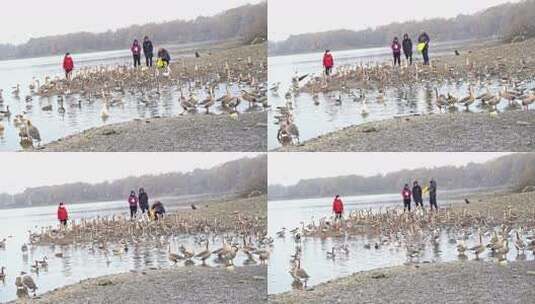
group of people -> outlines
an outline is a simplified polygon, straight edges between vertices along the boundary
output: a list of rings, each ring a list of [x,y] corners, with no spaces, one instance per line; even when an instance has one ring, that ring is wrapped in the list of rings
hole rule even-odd
[[[411,212],[411,206],[413,200],[417,208],[419,207],[424,208],[423,203],[423,196],[425,193],[429,193],[429,198],[430,210],[433,211],[433,210],[438,211],[437,196],[437,182],[432,178],[428,185],[423,188],[419,185],[418,181],[414,181],[412,189],[410,188],[409,184],[405,184],[404,188],[402,189],[401,194],[403,199],[404,211]],[[335,222],[342,220],[344,211],[344,204],[340,196],[341,195],[336,195],[333,201],[332,206],[332,211],[335,217]]]
[[[400,44],[399,37],[394,37],[391,47],[393,53],[394,61],[394,66],[396,65],[401,66],[401,52],[405,55],[407,61],[411,66],[413,62],[413,43],[411,39],[407,33],[403,35],[403,40]],[[417,50],[422,54],[424,65],[429,65],[430,61],[429,56],[429,50],[430,36],[424,31],[422,31],[418,38]],[[334,67],[334,58],[330,50],[328,49],[324,52],[323,61],[324,73],[326,76],[330,76]]]
[[[141,66],[141,54],[145,55],[145,62],[147,67],[153,67],[154,47],[152,42],[147,35],[145,36],[142,45],[136,38],[134,41],[130,49],[133,57],[134,64],[134,68]],[[169,52],[164,48],[159,48],[157,54],[157,58],[156,65],[160,70],[164,70],[168,71],[171,58]],[[74,69],[74,61],[71,54],[68,51],[63,58],[63,70],[64,70],[66,79],[70,81],[72,76],[72,72]]]
[[[166,211],[163,204],[159,201],[154,202],[149,209],[149,197],[144,188],[140,188],[137,196],[134,190],[132,190],[128,198],[128,202],[130,210],[130,218],[133,219],[137,217],[138,209],[139,208],[142,214],[147,213],[150,219],[155,220],[161,219],[165,215]]]
[[[423,203],[423,194],[429,193],[429,198],[430,210],[433,211],[433,210],[438,211],[437,198],[437,184],[435,180],[431,179],[428,186],[426,186],[422,189],[417,180],[413,182],[412,190],[409,185],[410,184],[405,184],[401,192],[402,198],[403,200],[404,210],[410,212],[413,200],[417,209],[419,207],[424,208]]]
[[[133,55],[134,67],[141,66],[141,53],[143,53],[147,67],[152,67],[153,65],[154,49],[152,41],[150,40],[148,36],[145,36],[142,44],[140,44],[139,40],[135,39],[130,49]],[[161,69],[167,68],[169,66],[171,59],[169,52],[164,48],[158,48],[156,66]]]
[[[149,208],[149,197],[144,188],[140,188],[137,196],[134,190],[132,190],[128,198],[128,203],[130,211],[130,216],[131,220],[137,217],[138,209],[139,208],[142,214],[148,213],[149,219],[154,220],[158,220],[164,217],[166,211],[162,202],[158,201],[154,202]],[[64,202],[60,202],[57,211],[57,218],[61,226],[67,226],[69,218],[69,213],[66,205]]]
[[[412,65],[413,61],[413,43],[411,39],[407,33],[403,35],[403,40],[400,44],[398,37],[394,37],[391,47],[393,53],[394,61],[394,66],[396,65],[401,66],[401,51],[405,56],[408,64]],[[429,49],[430,37],[426,32],[422,31],[418,38],[417,50],[422,53],[422,56],[424,61],[424,65],[429,65]]]

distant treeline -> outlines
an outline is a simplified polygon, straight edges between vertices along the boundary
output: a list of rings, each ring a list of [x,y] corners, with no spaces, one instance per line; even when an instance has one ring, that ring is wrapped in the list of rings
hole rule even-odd
[[[502,157],[492,161],[482,164],[471,163],[463,167],[446,166],[429,169],[425,168],[410,170],[405,170],[384,175],[379,175],[371,177],[365,177],[356,175],[304,180],[292,186],[270,185],[268,191],[270,200],[282,199],[307,198],[320,197],[329,197],[337,194],[346,195],[375,194],[392,193],[400,190],[404,184],[417,180],[421,183],[428,183],[431,178],[435,178],[440,189],[454,190],[459,189],[469,189],[505,186],[520,190],[527,186],[535,186],[535,154],[515,154]]]
[[[62,201],[70,203],[78,203],[119,200],[126,199],[131,190],[137,191],[139,187],[144,187],[152,197],[163,196],[174,196],[208,194],[222,194],[233,193],[247,195],[253,193],[266,193],[267,183],[267,157],[263,155],[252,159],[246,158],[226,163],[215,168],[204,170],[199,169],[188,173],[173,173],[158,175],[151,175],[136,177],[130,177],[114,181],[95,184],[77,183],[54,186],[47,186],[27,189],[22,193],[12,196],[8,194],[0,194],[0,208],[15,208],[56,204]]]
[[[460,15],[454,18],[436,18],[419,21],[398,22],[378,27],[374,29],[370,28],[361,31],[343,30],[295,35],[291,36],[286,40],[281,42],[269,42],[269,55],[277,55],[321,51],[328,49],[347,49],[384,46],[389,45],[395,36],[402,37],[404,33],[408,33],[414,41],[423,28],[430,35],[432,41],[444,41],[474,39],[481,39],[497,37],[509,42],[510,41],[535,37],[535,0],[525,0],[518,3],[508,3],[492,7],[472,15]]]
[[[26,43],[20,45],[0,44],[0,60],[63,54],[67,52],[83,52],[128,49],[135,38],[142,39],[146,34],[157,44],[177,44],[236,39],[243,39],[246,43],[267,39],[267,3],[263,2],[255,5],[247,5],[228,10],[212,17],[199,17],[191,21],[176,20],[162,23],[152,23],[141,25],[133,25],[128,27],[102,33],[96,33],[82,32],[62,35],[33,38]]]

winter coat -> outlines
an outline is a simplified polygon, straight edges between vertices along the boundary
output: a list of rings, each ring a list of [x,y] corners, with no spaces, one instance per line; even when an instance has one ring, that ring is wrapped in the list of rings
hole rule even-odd
[[[172,60],[171,59],[169,52],[165,49],[161,49],[158,53],[158,58],[160,58],[164,61],[168,63]]]
[[[134,43],[131,48],[131,51],[133,55],[140,55],[141,53],[141,48],[138,42],[134,42]]]
[[[338,213],[336,214],[343,213],[344,208],[342,200],[339,198],[335,198],[333,202],[333,212]]]
[[[403,199],[408,200],[412,199],[411,198],[411,194],[412,194],[410,189],[408,188],[404,188],[401,193],[403,198]]]
[[[401,45],[399,44],[400,43],[396,41],[392,43],[391,47],[394,54],[400,54],[401,52]]]
[[[134,195],[130,195],[128,199],[128,204],[129,202],[130,207],[137,207],[138,203],[138,198]]]
[[[149,40],[145,40],[143,43],[143,52],[146,57],[152,57],[153,55],[153,45],[151,41]]]
[[[73,60],[71,56],[65,56],[64,58],[63,65],[63,69],[68,72],[73,70],[74,68],[74,64]]]
[[[332,68],[334,65],[334,60],[332,54],[328,53],[326,55],[325,53],[323,60],[323,64],[325,68]]]
[[[68,212],[65,206],[59,206],[57,212],[57,216],[58,220],[63,221],[68,220]]]
[[[430,42],[430,38],[428,34],[424,32],[425,33],[423,33],[419,36],[418,41],[420,43],[428,43]]]
[[[422,199],[422,189],[419,185],[415,185],[412,189],[412,195],[414,200],[418,202],[420,202]]]
[[[403,49],[404,54],[411,55],[412,55],[413,50],[413,46],[412,41],[410,38],[405,38],[402,43]]]
[[[149,201],[148,196],[146,192],[141,192],[139,195],[139,203],[140,207],[144,207],[144,208],[148,209],[149,205]]]

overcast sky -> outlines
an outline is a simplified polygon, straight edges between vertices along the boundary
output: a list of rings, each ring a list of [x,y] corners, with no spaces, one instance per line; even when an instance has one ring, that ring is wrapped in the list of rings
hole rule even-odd
[[[2,153],[2,168],[0,176],[0,192],[13,194],[22,192],[25,188],[48,185],[54,185],[77,182],[84,182],[95,183],[123,178],[130,176],[175,172],[188,172],[198,168],[210,168],[229,161],[246,157],[253,157],[259,155],[254,153],[42,153]]]
[[[269,39],[275,41],[284,40],[291,34],[296,34],[325,31],[339,29],[347,29],[358,30],[396,22],[426,19],[437,17],[453,17],[459,14],[471,14],[492,6],[508,2],[518,2],[518,0],[455,0],[439,1],[409,0],[337,0],[321,1],[299,0],[269,0],[268,4],[269,18]]]
[[[399,171],[403,169],[413,169],[425,167],[429,168],[450,165],[461,166],[471,162],[480,163],[488,161],[507,154],[508,153],[270,153],[268,161],[268,181],[271,185],[275,184],[290,185],[296,184],[300,180],[305,179],[351,175],[371,176],[391,172]]]
[[[0,24],[0,43],[22,43],[33,37],[40,37],[50,35],[63,34],[81,31],[100,32],[136,24],[167,21],[177,19],[193,19],[199,16],[210,16],[231,8],[250,3],[259,3],[259,0],[196,0],[192,1],[180,0],[161,0],[155,1],[129,0],[17,0],[15,1],[2,1]]]

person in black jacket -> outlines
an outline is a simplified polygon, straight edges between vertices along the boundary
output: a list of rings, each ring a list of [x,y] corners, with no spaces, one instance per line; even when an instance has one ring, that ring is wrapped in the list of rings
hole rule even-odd
[[[435,180],[433,179],[431,179],[429,186],[429,198],[431,211],[433,211],[433,208],[435,208],[435,211],[438,211],[437,198],[437,184]]]
[[[412,61],[413,47],[412,40],[410,39],[408,34],[404,34],[404,38],[402,42],[402,46],[404,54],[410,65],[412,65],[413,59]]]
[[[143,50],[146,60],[146,66],[148,67],[152,67],[153,63],[153,45],[151,41],[148,36],[145,36],[144,39],[143,46]]]
[[[422,189],[420,185],[419,186],[418,181],[414,181],[412,191],[413,200],[415,203],[417,208],[419,206],[423,208]]]
[[[140,208],[143,214],[149,210],[149,199],[147,194],[143,188],[140,188],[138,194],[138,199]]]

